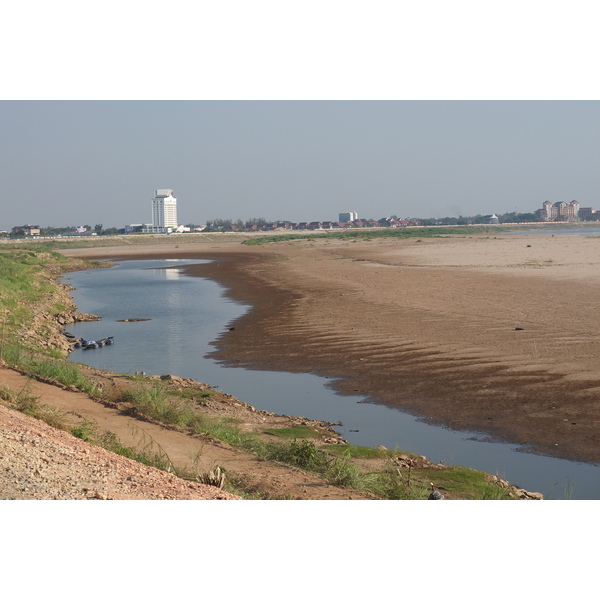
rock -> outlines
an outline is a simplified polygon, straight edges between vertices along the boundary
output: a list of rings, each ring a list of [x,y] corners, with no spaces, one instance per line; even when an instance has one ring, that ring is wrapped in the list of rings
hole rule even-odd
[[[181,377],[169,374],[165,374],[167,375],[161,375],[160,378],[162,380],[169,380],[177,382],[181,382],[184,380]]]
[[[442,500],[444,499],[444,495],[437,491],[438,490],[434,491],[429,495],[428,500]]]
[[[519,498],[527,500],[543,500],[544,498],[543,494],[535,492],[530,492],[526,490],[522,489],[516,489],[516,493]]]
[[[72,321],[66,321],[69,322],[81,322],[101,320],[101,317],[97,315],[87,313],[83,313],[75,312],[72,316]]]

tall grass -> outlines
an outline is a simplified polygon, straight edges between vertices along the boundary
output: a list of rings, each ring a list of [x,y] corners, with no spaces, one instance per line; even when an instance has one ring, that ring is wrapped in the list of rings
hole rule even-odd
[[[71,433],[76,437],[88,443],[99,446],[109,451],[119,455],[152,467],[181,476],[189,474],[176,468],[163,448],[152,439],[144,441],[143,446],[136,448],[128,446],[124,446],[120,439],[115,433],[108,430],[101,432],[96,422],[85,420],[70,428]]]
[[[55,252],[37,252],[29,250],[0,251],[0,328],[1,332],[0,347],[0,358],[6,359],[8,344],[22,344],[23,334],[31,325],[33,318],[37,315],[48,316],[43,322],[36,321],[36,329],[28,332],[34,334],[39,340],[45,340],[52,334],[54,324],[50,316],[64,309],[54,295],[59,291],[59,286],[48,277],[48,273],[59,273],[68,259]]]
[[[13,344],[4,345],[3,352],[4,360],[34,378],[58,383],[67,387],[74,387],[94,397],[98,397],[101,393],[98,384],[83,374],[75,363],[71,363],[62,358],[56,358],[41,355],[29,350],[18,344]]]
[[[203,415],[198,411],[194,400],[188,397],[171,394],[163,382],[156,382],[150,386],[142,385],[121,390],[110,398],[114,402],[118,403],[127,402],[139,413],[163,423],[189,429],[196,433],[206,434],[236,446],[252,447],[256,436],[250,433],[245,433],[226,419],[220,418],[212,419]]]
[[[68,430],[69,426],[66,418],[62,411],[48,405],[39,403],[39,397],[31,393],[27,385],[20,390],[14,390],[8,386],[4,386],[0,387],[0,403],[10,408],[18,411],[30,417],[38,419],[57,429]]]

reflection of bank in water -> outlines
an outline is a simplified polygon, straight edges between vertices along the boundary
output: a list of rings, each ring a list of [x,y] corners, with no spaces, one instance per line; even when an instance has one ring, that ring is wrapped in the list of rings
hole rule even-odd
[[[250,370],[225,366],[204,356],[215,350],[212,344],[248,307],[227,299],[221,287],[212,281],[197,277],[166,277],[157,266],[175,265],[164,261],[125,261],[112,268],[69,274],[69,283],[77,288],[72,294],[79,309],[102,315],[102,321],[75,324],[69,327],[75,336],[95,339],[110,324],[113,335],[120,342],[98,352],[78,353],[70,359],[95,367],[121,373],[171,374],[195,379],[216,387],[262,410],[345,424],[337,429],[350,443],[374,447],[380,444],[421,454],[436,462],[464,465],[500,476],[523,488],[547,494],[558,484],[574,481],[574,498],[600,498],[600,470],[595,466],[524,453],[514,445],[480,441],[482,436],[469,432],[458,432],[429,425],[399,410],[368,402],[363,396],[340,396],[330,388],[336,381],[309,374]],[[123,320],[124,312],[145,315],[148,320],[132,324]],[[198,260],[186,260],[175,263],[181,265],[203,262]]]

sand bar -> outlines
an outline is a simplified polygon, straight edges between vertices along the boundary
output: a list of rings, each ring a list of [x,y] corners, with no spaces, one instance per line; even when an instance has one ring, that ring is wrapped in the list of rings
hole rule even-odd
[[[256,307],[216,342],[215,357],[249,368],[307,372],[339,378],[338,391],[368,396],[372,400],[409,411],[430,421],[455,428],[476,430],[513,443],[532,445],[537,451],[559,457],[600,463],[600,322],[597,315],[600,296],[600,237],[546,235],[509,235],[361,241],[301,240],[247,247],[236,241],[184,241],[183,237],[159,246],[130,246],[64,250],[68,256],[121,259],[177,257],[213,258],[216,262],[189,268],[192,274],[213,278],[226,286],[231,295]]]

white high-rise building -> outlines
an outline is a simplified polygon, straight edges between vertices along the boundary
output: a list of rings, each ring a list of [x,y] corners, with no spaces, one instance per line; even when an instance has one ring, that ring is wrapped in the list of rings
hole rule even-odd
[[[162,230],[166,229],[177,228],[178,224],[177,217],[177,200],[173,195],[173,190],[169,189],[156,189],[154,197],[152,201],[152,222],[154,230]]]

